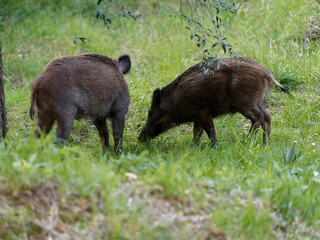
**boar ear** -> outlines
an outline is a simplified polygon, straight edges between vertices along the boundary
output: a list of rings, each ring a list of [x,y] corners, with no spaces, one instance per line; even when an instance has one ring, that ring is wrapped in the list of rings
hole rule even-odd
[[[159,88],[157,88],[153,93],[152,102],[151,107],[159,107],[161,103],[161,92]]]
[[[128,55],[124,55],[119,57],[118,62],[117,64],[122,74],[124,74],[128,73],[131,67],[131,61],[129,56]]]

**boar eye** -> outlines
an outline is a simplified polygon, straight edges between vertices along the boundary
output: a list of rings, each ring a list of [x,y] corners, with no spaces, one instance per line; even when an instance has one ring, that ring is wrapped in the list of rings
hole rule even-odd
[[[151,116],[152,115],[152,111],[151,108],[148,112],[148,115]]]

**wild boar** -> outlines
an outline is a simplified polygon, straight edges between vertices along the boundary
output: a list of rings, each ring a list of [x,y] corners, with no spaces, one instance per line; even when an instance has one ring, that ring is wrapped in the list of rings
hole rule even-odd
[[[248,136],[252,136],[261,125],[263,129],[263,143],[266,143],[266,132],[270,139],[271,125],[271,117],[266,111],[266,100],[271,88],[273,84],[278,87],[284,92],[289,93],[280,83],[276,81],[272,74],[269,70],[252,59],[245,57],[240,57],[238,61],[228,58],[222,59],[219,70],[214,71],[214,73],[205,76],[198,64],[191,67],[166,86],[161,89],[157,88],[153,93],[151,107],[148,113],[147,121],[138,138],[141,142],[155,137],[167,130],[179,124],[190,122],[194,122],[193,137],[193,142],[198,143],[204,129],[214,146],[217,141],[213,120],[212,119],[222,115],[230,113],[233,114],[239,112],[247,118],[251,120],[252,124]]]
[[[123,75],[127,73],[131,67],[130,57],[126,55],[119,57],[118,61],[102,55],[96,54],[82,54],[77,56],[68,56],[55,59],[48,64],[40,75],[31,83],[31,99],[30,116],[33,120],[35,111],[37,112],[37,128],[34,134],[39,138],[41,131],[48,134],[56,120],[57,122],[57,135],[58,141],[63,141],[67,140],[71,131],[74,120],[84,118],[92,120],[100,136],[100,139],[105,148],[109,148],[109,135],[106,121],[107,117],[112,119],[112,123],[114,142],[114,152],[122,152],[122,139],[125,120],[125,116],[127,112],[130,100],[128,87]]]

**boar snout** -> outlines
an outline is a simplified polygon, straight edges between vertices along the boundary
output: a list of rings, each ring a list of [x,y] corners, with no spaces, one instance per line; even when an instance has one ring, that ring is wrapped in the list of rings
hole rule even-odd
[[[154,123],[152,120],[153,119],[148,119],[146,124],[144,128],[142,130],[138,138],[138,140],[143,142],[147,141],[156,137],[167,130],[170,127],[166,128],[164,126],[165,122],[162,118],[159,122]]]
[[[151,130],[148,126],[147,124],[142,130],[139,136],[138,135],[138,140],[142,142],[145,142],[149,140],[154,138],[160,134],[161,133],[157,134],[156,134],[152,131]]]
[[[143,129],[137,139],[142,142],[146,142],[149,138],[146,130],[144,129]]]
[[[164,130],[162,124],[160,123],[151,124],[150,121],[150,119],[148,119],[146,124],[142,130],[139,136],[138,135],[138,140],[144,142],[154,138],[161,134]]]

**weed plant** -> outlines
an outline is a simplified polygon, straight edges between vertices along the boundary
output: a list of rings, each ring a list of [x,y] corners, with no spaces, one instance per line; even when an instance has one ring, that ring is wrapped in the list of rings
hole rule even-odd
[[[0,35],[2,42],[6,99],[10,129],[6,138],[0,145],[0,227],[0,239],[20,239],[27,235],[38,239],[50,236],[63,239],[61,235],[44,227],[58,228],[48,219],[59,219],[60,226],[71,226],[78,231],[64,231],[78,239],[114,239],[213,239],[218,236],[233,239],[320,239],[320,82],[319,77],[320,41],[309,42],[304,37],[308,22],[316,18],[320,9],[317,1],[301,0],[240,1],[239,15],[225,15],[225,24],[229,30],[225,33],[238,56],[249,56],[270,69],[278,80],[291,90],[291,98],[272,88],[267,108],[272,117],[271,141],[262,146],[262,134],[260,130],[254,139],[247,140],[246,136],[251,123],[239,114],[225,116],[214,120],[219,144],[211,149],[207,136],[203,135],[199,145],[191,145],[193,124],[185,124],[175,128],[146,143],[137,142],[137,137],[146,119],[152,93],[155,88],[164,86],[201,58],[184,25],[184,20],[174,16],[180,5],[171,1],[126,1],[128,5],[142,15],[142,21],[133,21],[122,18],[115,19],[109,29],[95,18],[95,10],[91,1],[1,0],[0,5]],[[131,73],[125,76],[130,92],[131,100],[124,133],[124,152],[119,157],[110,152],[103,156],[98,135],[92,123],[87,121],[75,122],[67,145],[62,147],[55,144],[55,129],[46,137],[38,139],[33,138],[34,124],[29,118],[29,85],[52,59],[67,55],[74,55],[88,52],[102,54],[116,58],[122,54],[130,54],[133,63]],[[26,201],[33,196],[41,196],[36,190],[49,183],[53,184],[58,196],[55,204],[51,203],[44,215],[38,213],[37,201]],[[86,45],[79,41],[75,45],[73,40],[79,37],[87,38]],[[134,173],[138,179],[129,181],[126,173]]]

